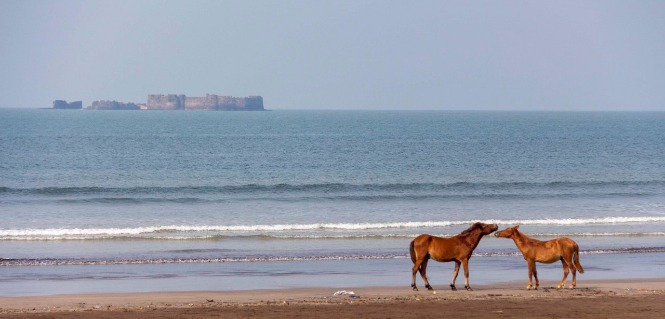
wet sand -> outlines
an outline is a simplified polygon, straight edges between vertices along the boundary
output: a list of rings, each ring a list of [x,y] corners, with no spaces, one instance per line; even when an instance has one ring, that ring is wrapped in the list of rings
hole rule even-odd
[[[62,295],[27,297],[0,297],[0,318],[166,318],[336,318],[417,318],[440,317],[486,318],[638,318],[660,317],[665,311],[665,278],[649,280],[613,281],[579,281],[577,289],[554,289],[554,283],[546,282],[537,290],[526,290],[524,282],[512,282],[485,286],[477,285],[473,291],[440,289],[435,293],[424,290],[414,292],[408,287],[372,287],[345,290],[354,294],[333,295],[343,288],[312,288],[279,290],[171,292],[71,295]]]

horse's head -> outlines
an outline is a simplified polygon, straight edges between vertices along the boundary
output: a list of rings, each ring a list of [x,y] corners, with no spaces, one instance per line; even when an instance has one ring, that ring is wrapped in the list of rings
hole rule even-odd
[[[482,227],[482,231],[483,235],[488,235],[493,232],[499,229],[497,224],[485,224],[481,223]]]
[[[498,229],[498,225],[494,224],[486,224],[479,222],[477,222],[474,224],[469,228],[463,232],[462,233],[462,234],[469,233],[475,229],[479,229],[483,236],[484,235],[488,235]]]
[[[508,228],[507,228],[496,233],[495,232],[495,237],[507,238],[511,238],[517,231],[519,227],[519,225],[516,225],[516,226]]]

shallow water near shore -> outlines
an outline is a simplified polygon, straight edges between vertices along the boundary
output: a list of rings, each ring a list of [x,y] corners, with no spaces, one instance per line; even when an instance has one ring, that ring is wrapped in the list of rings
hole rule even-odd
[[[147,265],[143,264],[54,266],[10,267],[4,268],[0,280],[0,296],[29,296],[65,294],[182,291],[233,291],[263,289],[314,288],[329,288],[334,290],[384,286],[404,286],[404,290],[410,290],[410,260],[406,258],[363,260],[278,261],[249,263],[203,263]],[[665,278],[665,253],[638,253],[619,255],[612,254],[582,255],[581,261],[586,273],[577,275],[578,288],[588,287],[589,280],[616,280]],[[519,255],[498,257],[472,257],[470,264],[470,282],[472,287],[512,281],[518,287],[527,286],[527,265]],[[453,263],[443,263],[429,262],[428,276],[433,287],[438,290],[448,290],[453,271]],[[542,287],[555,287],[562,278],[561,263],[537,264]],[[461,271],[456,283],[459,288],[464,286],[463,272]],[[422,290],[424,285],[418,274],[417,283]],[[572,275],[568,276],[567,286],[571,283]]]
[[[560,112],[383,112],[281,111],[250,113],[220,112],[131,112],[18,110],[0,109],[0,286],[0,295],[38,295],[59,293],[182,290],[230,290],[317,286],[354,287],[410,284],[411,261],[407,258],[409,241],[422,232],[442,236],[456,235],[477,221],[498,223],[501,229],[520,223],[522,232],[543,240],[564,235],[578,241],[585,273],[578,280],[660,277],[665,253],[665,132],[665,112],[574,113]],[[526,280],[526,265],[510,240],[487,237],[482,240],[471,262],[471,283]],[[434,286],[447,287],[454,264],[431,263],[428,273]],[[560,280],[561,264],[539,266],[541,279]]]

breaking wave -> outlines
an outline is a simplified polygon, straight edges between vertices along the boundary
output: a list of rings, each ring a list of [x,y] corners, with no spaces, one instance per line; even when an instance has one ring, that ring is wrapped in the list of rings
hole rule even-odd
[[[407,234],[389,234],[390,230],[398,230],[402,232],[421,229],[442,229],[444,235],[454,235],[459,233],[459,229],[445,229],[454,226],[473,224],[477,221],[443,221],[372,223],[334,223],[247,225],[179,225],[135,227],[131,228],[86,228],[0,229],[0,240],[75,240],[98,239],[158,239],[162,240],[183,239],[212,239],[230,237],[249,237],[264,236],[274,238],[351,238],[374,237],[395,237],[412,236],[415,232]],[[485,220],[481,222],[505,225],[540,225],[545,226],[608,225],[665,223],[665,217],[651,216],[649,217],[616,217],[513,220]],[[663,236],[664,232],[650,232],[646,233],[632,232],[600,233],[588,233],[584,232],[576,234],[562,234],[580,236]],[[543,236],[561,235],[560,234],[539,234]],[[357,232],[349,234],[343,232]]]

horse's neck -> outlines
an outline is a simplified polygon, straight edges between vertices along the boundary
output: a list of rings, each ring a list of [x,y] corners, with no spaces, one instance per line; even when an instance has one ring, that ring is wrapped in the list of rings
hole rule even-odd
[[[524,246],[531,240],[531,238],[524,234],[516,230],[513,235],[512,238],[520,251],[522,251]]]
[[[472,248],[475,249],[479,243],[482,238],[483,235],[481,231],[477,230],[474,230],[464,235],[469,243],[472,244]]]

